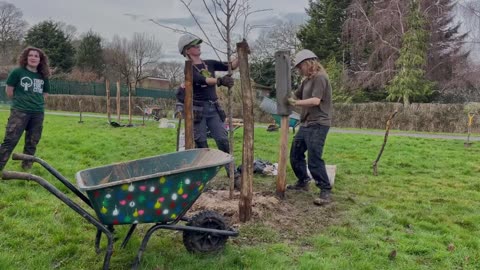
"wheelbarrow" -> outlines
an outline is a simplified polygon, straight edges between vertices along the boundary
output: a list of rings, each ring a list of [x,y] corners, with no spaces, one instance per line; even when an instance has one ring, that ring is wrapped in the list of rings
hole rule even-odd
[[[45,161],[37,157],[23,154],[13,154],[12,159],[37,162],[60,181],[97,213],[95,217],[55,187],[40,176],[20,172],[8,171],[3,171],[2,176],[4,180],[14,179],[35,181],[46,189],[96,227],[97,231],[95,242],[96,251],[100,254],[100,244],[102,233],[106,235],[108,241],[102,269],[108,270],[113,250],[114,239],[113,234],[115,225],[124,225],[129,224],[130,228],[121,245],[122,249],[126,246],[137,225],[141,223],[154,223],[147,232],[143,239],[131,269],[137,269],[140,264],[141,257],[152,234],[159,229],[163,229],[183,231],[183,239],[184,245],[188,251],[196,253],[206,253],[217,252],[223,249],[228,238],[238,236],[238,231],[228,228],[222,216],[213,211],[203,211],[189,218],[184,215],[199,197],[210,179],[216,175],[219,169],[233,160],[232,156],[221,151],[213,149],[195,149],[185,151],[161,155],[83,170],[76,173],[78,189],[73,185],[62,175]],[[180,226],[180,222],[186,223]]]
[[[277,106],[276,101],[266,97],[262,97],[264,98],[260,104],[260,108],[264,111],[272,115],[273,118],[275,122],[278,126],[281,126],[281,116],[277,114]],[[293,128],[293,133],[295,133],[295,129],[300,123],[300,115],[296,112],[292,112],[289,116],[289,127]]]

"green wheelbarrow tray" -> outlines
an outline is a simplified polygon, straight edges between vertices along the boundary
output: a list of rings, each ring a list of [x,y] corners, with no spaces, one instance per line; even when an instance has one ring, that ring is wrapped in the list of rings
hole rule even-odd
[[[187,211],[200,195],[208,181],[214,177],[222,166],[233,161],[232,156],[221,151],[213,149],[194,149],[185,151],[151,157],[79,171],[76,175],[77,184],[80,190],[86,192],[98,217],[103,224],[110,225],[146,223],[168,223],[173,222],[183,215]]]

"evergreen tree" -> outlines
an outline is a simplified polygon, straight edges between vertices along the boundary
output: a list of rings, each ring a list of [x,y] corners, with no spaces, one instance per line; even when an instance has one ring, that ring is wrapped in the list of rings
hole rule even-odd
[[[403,38],[399,57],[396,63],[399,71],[387,88],[389,94],[387,99],[392,100],[402,100],[406,106],[413,100],[418,100],[429,96],[432,92],[432,83],[425,79],[425,72],[424,68],[427,61],[427,47],[428,33],[424,28],[426,24],[425,20],[422,16],[417,0],[410,0],[410,13],[407,20],[408,29]]]
[[[298,33],[298,37],[301,42],[303,47],[311,50],[321,59],[329,59],[332,55],[337,61],[341,62],[344,61],[344,48],[341,41],[343,24],[346,18],[346,10],[352,0],[309,0],[309,8],[307,9],[307,13],[310,17],[307,23],[303,25]]]
[[[76,61],[76,65],[83,71],[91,71],[95,73],[100,77],[104,68],[103,53],[103,49],[101,44],[102,38],[97,34],[92,31],[88,31],[85,35],[81,40],[79,46],[77,50]]]
[[[40,48],[48,55],[51,67],[55,68],[62,72],[68,72],[72,69],[74,62],[75,50],[70,41],[66,36],[64,32],[59,29],[58,24],[52,21],[44,21],[32,27],[27,33],[25,39],[26,44],[32,46]]]

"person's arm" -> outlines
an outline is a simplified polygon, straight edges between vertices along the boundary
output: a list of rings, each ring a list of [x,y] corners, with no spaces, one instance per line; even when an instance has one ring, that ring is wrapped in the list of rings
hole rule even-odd
[[[239,64],[238,58],[233,58],[233,60],[231,60],[231,64],[232,70],[234,70],[238,68]]]
[[[50,88],[49,80],[48,79],[44,79],[43,91],[43,95],[45,102],[47,99],[49,94]]]
[[[312,97],[304,100],[296,100],[295,104],[296,106],[309,107],[319,106],[320,105],[321,99],[316,97]]]
[[[314,80],[313,86],[314,88],[312,92],[312,97],[305,99],[301,99],[299,98],[302,98],[297,95],[298,100],[295,100],[294,104],[293,105],[297,106],[306,107],[310,107],[319,106],[321,102],[321,98],[326,88],[327,83],[326,79],[322,76],[316,76]],[[295,93],[298,94],[298,91]],[[303,83],[302,86],[303,88]]]
[[[11,99],[13,98],[14,91],[14,87],[12,86],[6,85],[6,87],[5,91],[8,98]]]

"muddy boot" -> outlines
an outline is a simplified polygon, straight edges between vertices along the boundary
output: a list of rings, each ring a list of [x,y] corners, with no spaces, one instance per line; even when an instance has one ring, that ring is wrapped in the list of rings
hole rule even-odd
[[[307,191],[309,190],[309,189],[309,179],[305,181],[301,181],[299,180],[293,185],[287,185],[287,190]]]
[[[329,190],[322,190],[320,193],[320,197],[314,200],[314,204],[320,206],[324,206],[329,204],[332,202],[331,195],[331,191]]]

